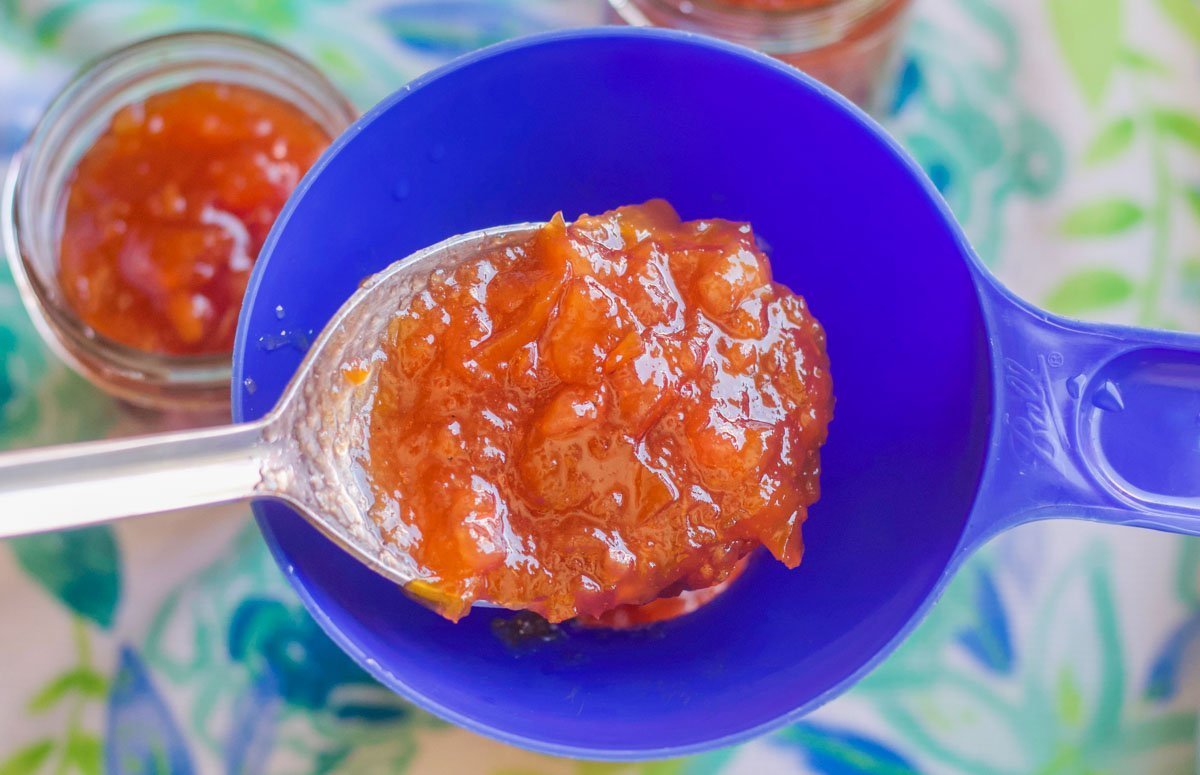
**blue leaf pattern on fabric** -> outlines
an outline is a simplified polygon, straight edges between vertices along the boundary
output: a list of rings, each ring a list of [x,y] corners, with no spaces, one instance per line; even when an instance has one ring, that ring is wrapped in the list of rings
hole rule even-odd
[[[379,13],[379,19],[391,35],[411,49],[442,57],[454,56],[514,37],[544,30],[546,25],[517,6],[507,2],[474,2],[459,0],[430,0],[390,6]]]
[[[336,718],[344,720],[355,720],[370,723],[388,723],[401,722],[412,714],[408,707],[400,704],[389,704],[348,703],[332,707],[332,712]]]
[[[1196,612],[1176,629],[1163,644],[1152,663],[1144,691],[1144,696],[1148,699],[1162,701],[1170,700],[1178,691],[1181,671],[1185,666],[1187,654],[1200,638],[1200,612]]]
[[[195,771],[183,737],[172,716],[170,709],[155,689],[145,665],[133,649],[125,645],[121,650],[118,670],[113,680],[109,696],[105,735],[104,770],[111,775],[190,775]]]
[[[225,748],[225,767],[228,775],[255,775],[266,772],[266,765],[275,742],[275,734],[280,703],[272,680],[265,678],[250,683],[239,697],[234,706],[229,732]]]
[[[919,92],[923,86],[923,77],[920,64],[915,58],[909,57],[903,63],[897,81],[896,92],[889,112],[894,115],[902,111],[911,98]]]
[[[811,771],[825,775],[910,775],[919,771],[903,756],[881,743],[856,734],[810,723],[800,723],[791,726],[771,738],[773,744],[786,746],[798,753]]]
[[[278,600],[263,598],[248,598],[239,605],[230,622],[227,645],[231,659],[246,664],[256,681],[267,681],[289,705],[316,710],[325,707],[333,689],[346,684],[375,684],[374,680],[338,648],[302,608],[288,606]]]
[[[1012,670],[1014,658],[1007,616],[991,573],[987,568],[977,567],[975,573],[974,602],[978,620],[974,625],[961,631],[958,637],[959,643],[984,666],[996,672],[1005,673]]]
[[[4,124],[0,126],[0,154],[9,155],[22,143],[27,133],[26,127],[10,124]]]
[[[950,190],[953,180],[953,174],[949,166],[941,162],[936,161],[929,163],[927,173],[931,181],[940,193],[945,194]]]
[[[9,361],[14,358],[17,345],[15,333],[6,328],[0,328],[0,418],[5,416],[4,408],[13,398],[15,394],[13,382],[9,375]],[[0,136],[0,152],[3,152],[4,137]]]

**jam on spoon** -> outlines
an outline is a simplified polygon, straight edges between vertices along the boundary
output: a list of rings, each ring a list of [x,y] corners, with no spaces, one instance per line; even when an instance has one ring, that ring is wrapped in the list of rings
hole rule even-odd
[[[395,315],[379,353],[347,364],[347,377],[374,384],[367,445],[374,520],[387,542],[409,556],[449,619],[464,615],[475,600],[538,612],[554,623],[581,615],[591,617],[723,583],[747,554],[761,544],[790,568],[801,562],[801,525],[818,494],[819,452],[834,404],[823,332],[802,298],[771,280],[769,264],[748,225],[720,220],[682,222],[667,202],[652,201],[566,224],[559,215],[527,238],[486,251],[452,269],[434,271],[426,288]]]
[[[769,279],[767,263],[748,226],[721,221],[681,222],[666,204],[654,202],[574,223],[520,224],[455,237],[408,257],[365,281],[327,325],[273,410],[260,421],[220,428],[0,454],[0,538],[88,525],[118,518],[251,498],[284,500],[338,546],[452,619],[476,602],[530,610],[555,621],[579,615],[601,617],[610,611],[721,584],[759,544],[791,567],[801,560],[800,526],[818,494],[819,454],[833,405],[822,331],[801,299]],[[405,400],[428,416],[391,416]],[[398,465],[416,465],[426,478],[404,479]],[[437,405],[414,394],[418,385],[445,403]],[[481,461],[477,468],[462,469],[463,458]],[[409,498],[432,511],[411,512]]]

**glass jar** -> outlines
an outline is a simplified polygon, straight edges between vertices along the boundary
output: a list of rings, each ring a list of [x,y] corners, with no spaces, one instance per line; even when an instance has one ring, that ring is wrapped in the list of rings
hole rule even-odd
[[[898,44],[912,0],[609,0],[618,19],[632,25],[667,27],[711,35],[760,50],[799,68],[838,91],[863,108],[877,114],[885,109],[891,92],[899,54]]]
[[[285,50],[253,38],[221,32],[188,32],[152,38],[123,48],[86,67],[53,100],[10,166],[1,212],[5,250],[24,305],[46,343],[76,371],[104,391],[142,407],[189,412],[227,411],[230,399],[231,355],[168,355],[134,349],[103,336],[83,323],[67,302],[58,281],[59,251],[68,188],[77,162],[106,128],[118,109],[154,94],[196,81],[218,81],[250,87],[288,101],[309,116],[333,138],[342,132],[357,116],[348,100],[314,67]]]

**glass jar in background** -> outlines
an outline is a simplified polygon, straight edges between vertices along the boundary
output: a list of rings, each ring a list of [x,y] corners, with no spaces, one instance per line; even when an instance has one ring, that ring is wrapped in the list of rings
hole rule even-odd
[[[250,37],[222,32],[187,32],[149,39],[116,51],[84,69],[53,100],[10,166],[0,216],[6,252],[23,302],[43,339],[69,366],[102,390],[140,407],[186,413],[228,413],[231,391],[231,355],[171,355],[134,349],[99,334],[84,323],[68,303],[59,284],[59,256],[67,193],[78,161],[104,131],[118,110],[154,94],[195,82],[223,82],[252,88],[288,102],[307,115],[333,139],[357,117],[356,111],[338,89],[310,64],[278,47]]]
[[[845,95],[867,111],[878,114],[884,110],[891,95],[899,54],[899,41],[912,0],[608,0],[617,20],[633,25],[666,27],[715,36],[759,50],[793,65]]]

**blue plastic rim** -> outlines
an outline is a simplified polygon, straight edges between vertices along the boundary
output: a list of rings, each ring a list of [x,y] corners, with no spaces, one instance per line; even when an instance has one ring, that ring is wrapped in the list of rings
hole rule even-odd
[[[663,31],[607,28],[551,34],[506,43],[460,59],[385,100],[336,141],[286,206],[259,260],[246,298],[235,356],[235,419],[258,419],[272,407],[303,356],[300,344],[323,326],[363,277],[448,236],[496,225],[545,219],[561,209],[569,218],[659,196],[671,201],[685,218],[716,217],[748,221],[771,246],[776,278],[804,295],[827,330],[837,401],[836,417],[823,455],[822,496],[805,528],[807,555],[799,571],[760,561],[724,596],[699,612],[640,633],[574,632],[552,643],[516,653],[492,634],[492,620],[509,614],[477,610],[457,626],[440,619],[338,550],[281,504],[256,506],[263,534],[313,615],[338,644],[385,685],[452,722],[522,747],[584,758],[627,759],[673,756],[735,743],[796,718],[848,687],[900,642],[965,555],[1002,528],[1045,515],[1078,516],[1195,532],[1200,486],[1196,417],[1200,417],[1200,344],[1184,335],[1087,326],[1050,317],[1017,301],[986,274],[927,178],[885,133],[846,101],[784,64],[716,40]]]

